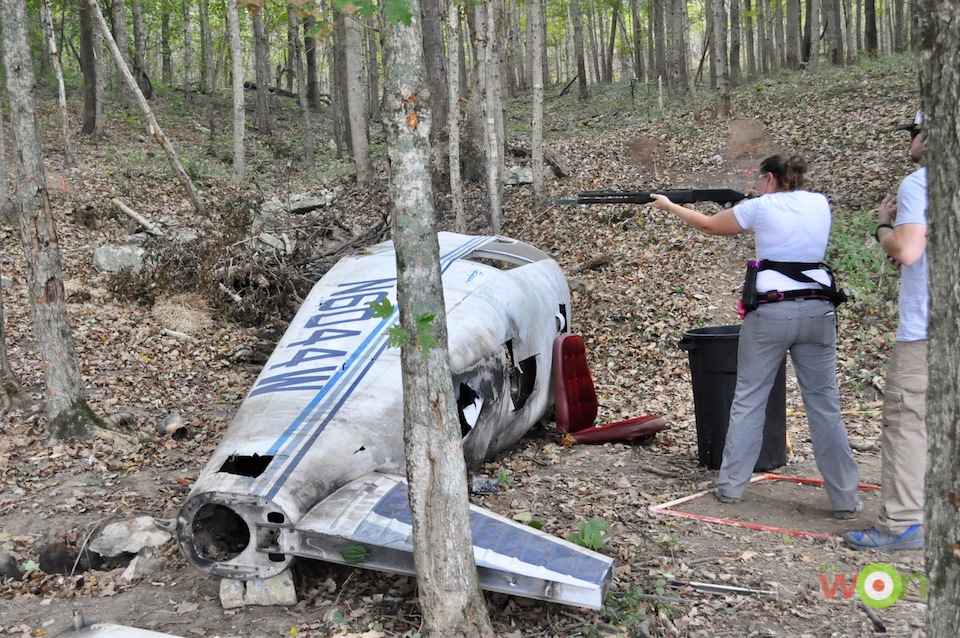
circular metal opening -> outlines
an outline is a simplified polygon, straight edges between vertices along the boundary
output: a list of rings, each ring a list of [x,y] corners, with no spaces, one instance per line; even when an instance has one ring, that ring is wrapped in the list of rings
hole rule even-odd
[[[222,505],[210,503],[204,505],[198,510],[193,519],[191,529],[194,539],[195,550],[200,557],[213,561],[229,561],[244,551],[249,544],[251,539],[249,527],[244,519],[231,509]]]

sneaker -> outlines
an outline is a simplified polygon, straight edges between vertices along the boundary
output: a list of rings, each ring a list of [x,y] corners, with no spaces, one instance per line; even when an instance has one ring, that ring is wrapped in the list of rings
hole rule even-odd
[[[722,503],[740,503],[742,500],[742,498],[738,497],[727,496],[723,494],[718,489],[713,491],[713,494],[718,501]]]
[[[834,517],[839,520],[851,520],[857,518],[858,515],[864,508],[862,501],[858,501],[857,506],[852,510],[834,510]]]
[[[884,551],[915,549],[924,549],[924,530],[922,525],[913,525],[899,535],[891,535],[885,534],[873,528],[860,532],[850,532],[844,535],[844,540],[849,547],[856,550],[873,549]]]

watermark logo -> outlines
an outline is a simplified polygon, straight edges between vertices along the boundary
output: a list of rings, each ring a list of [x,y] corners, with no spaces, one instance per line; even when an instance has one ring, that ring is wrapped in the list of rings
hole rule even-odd
[[[841,573],[837,565],[821,565],[819,576],[822,591],[827,600],[832,600],[839,594],[844,599],[851,599],[854,593],[869,607],[880,609],[892,606],[906,591],[907,586],[910,582],[917,581],[920,598],[926,599],[927,578],[922,574],[911,574],[905,579],[900,576],[896,569],[885,563],[873,563],[863,568],[859,573],[848,579],[848,575]],[[832,575],[832,582],[828,577]]]

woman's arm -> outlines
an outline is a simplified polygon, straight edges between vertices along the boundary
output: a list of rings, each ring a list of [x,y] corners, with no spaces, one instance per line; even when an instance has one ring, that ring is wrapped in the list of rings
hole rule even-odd
[[[734,214],[732,208],[725,209],[711,216],[707,215],[675,203],[665,196],[651,192],[652,204],[656,208],[676,214],[687,224],[707,234],[714,235],[732,235],[742,233],[745,229],[741,227]]]

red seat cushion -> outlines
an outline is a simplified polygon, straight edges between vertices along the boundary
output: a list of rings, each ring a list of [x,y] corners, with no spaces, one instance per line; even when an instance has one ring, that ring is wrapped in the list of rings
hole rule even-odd
[[[587,361],[584,341],[580,335],[561,335],[554,340],[553,376],[555,399],[555,414],[557,429],[562,432],[576,432],[593,426],[597,415],[598,406],[597,397]]]

